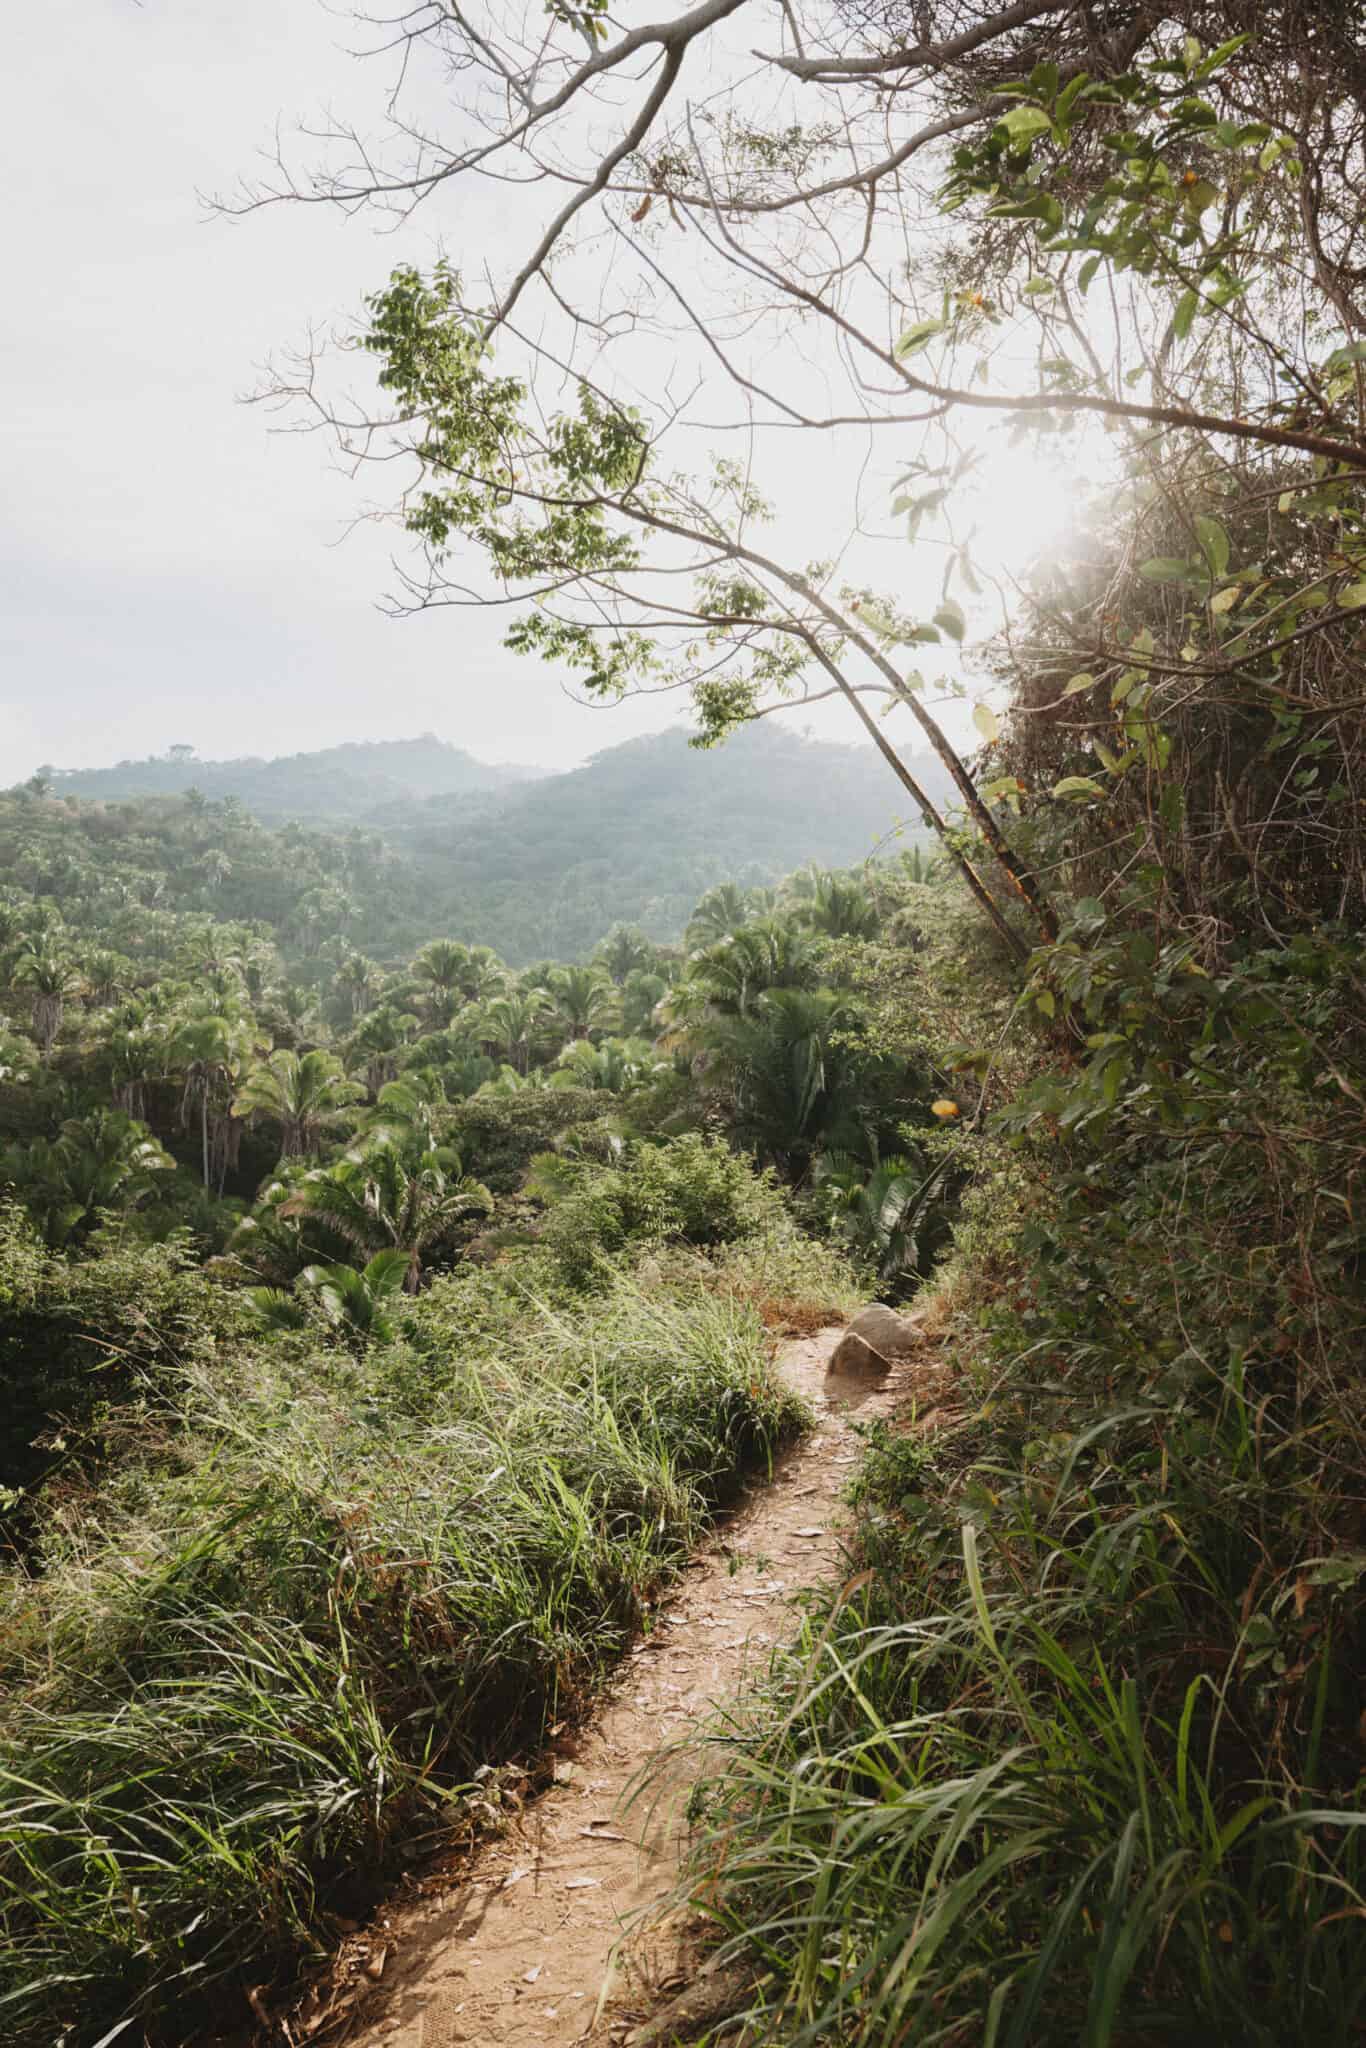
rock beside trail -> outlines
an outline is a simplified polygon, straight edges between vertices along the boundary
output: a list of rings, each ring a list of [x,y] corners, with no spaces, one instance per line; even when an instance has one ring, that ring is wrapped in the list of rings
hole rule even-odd
[[[872,1375],[886,1373],[894,1360],[906,1356],[926,1341],[924,1331],[914,1319],[902,1316],[885,1305],[874,1304],[860,1312],[850,1323],[829,1361],[827,1371],[832,1374],[855,1374]]]

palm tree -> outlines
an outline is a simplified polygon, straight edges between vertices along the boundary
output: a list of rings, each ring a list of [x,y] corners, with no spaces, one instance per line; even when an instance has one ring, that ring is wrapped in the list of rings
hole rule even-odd
[[[111,1103],[114,1108],[139,1119],[146,1120],[148,1086],[168,1073],[171,1063],[168,1032],[163,1022],[141,1005],[124,1005],[105,1042],[110,1060]]]
[[[846,998],[834,992],[774,988],[761,995],[746,1015],[713,1015],[692,1027],[693,1041],[701,1057],[705,1081],[723,1083],[731,1097],[737,1132],[769,1158],[795,1175],[818,1149],[854,1149],[864,1142],[854,1064],[842,1037],[854,1019]]]
[[[578,1087],[621,1095],[642,1084],[666,1067],[668,1063],[657,1060],[651,1042],[641,1038],[616,1039],[612,1037],[595,1046],[584,1040],[575,1041],[565,1048],[551,1077],[551,1085],[560,1088]]]
[[[638,968],[628,974],[621,990],[621,1023],[629,1035],[647,1035],[654,1027],[656,1010],[669,991],[670,983],[663,975]]]
[[[616,994],[612,983],[604,968],[597,965],[567,965],[553,969],[548,980],[548,988],[556,1010],[569,1027],[571,1037],[576,1040],[586,1039],[596,1030],[606,1028],[617,1014]]]
[[[233,1091],[250,1047],[250,1032],[243,1020],[218,1010],[187,1015],[177,1028],[171,1048],[172,1063],[185,1069],[180,1109],[181,1127],[187,1129],[197,1110],[200,1130],[202,1180],[206,1189],[216,1182],[220,1194],[229,1170],[236,1166],[240,1143],[241,1125]]]
[[[689,964],[687,982],[704,991],[710,1003],[726,1014],[745,1015],[763,992],[778,987],[810,986],[815,972],[809,943],[796,925],[785,919],[765,919],[743,927],[694,955]]]
[[[279,1213],[316,1219],[365,1256],[387,1248],[403,1253],[406,1265],[404,1286],[415,1293],[421,1284],[424,1261],[431,1249],[449,1236],[455,1224],[471,1212],[489,1212],[493,1199],[483,1184],[464,1175],[459,1159],[451,1152],[407,1153],[388,1133],[379,1134],[364,1145],[350,1149],[335,1166],[307,1174]]]
[[[299,1329],[307,1319],[300,1289],[311,1295],[333,1327],[357,1343],[392,1341],[396,1330],[388,1311],[389,1305],[403,1289],[408,1262],[403,1251],[387,1250],[375,1254],[360,1271],[345,1265],[310,1265],[299,1275],[294,1293],[269,1285],[244,1290],[248,1309],[258,1327],[273,1331]]]
[[[833,1152],[817,1161],[815,1179],[833,1197],[839,1222],[847,1239],[875,1263],[879,1280],[888,1286],[927,1276],[935,1256],[952,1237],[949,1202],[956,1176],[948,1156],[928,1166],[925,1159],[896,1155],[885,1158],[870,1171],[847,1155]]]
[[[377,1252],[360,1271],[344,1265],[306,1267],[298,1284],[313,1293],[329,1322],[356,1341],[391,1342],[396,1332],[388,1307],[407,1286],[409,1259],[405,1251],[393,1249]]]
[[[385,1083],[395,1078],[398,1067],[398,1055],[419,1026],[419,1018],[409,1013],[401,1013],[387,1002],[363,1017],[347,1044],[348,1062],[363,1067],[367,1091],[376,1097]]]
[[[612,927],[597,949],[596,958],[619,987],[624,985],[630,973],[652,966],[659,950],[639,928],[618,923]]]
[[[339,1121],[346,1109],[363,1095],[358,1085],[347,1079],[336,1056],[318,1048],[302,1055],[288,1050],[277,1051],[253,1067],[245,1078],[232,1108],[238,1116],[256,1115],[279,1126],[281,1135],[281,1160],[316,1153],[325,1131]]]
[[[551,1010],[550,998],[541,990],[531,989],[521,993],[499,996],[483,1006],[479,1028],[481,1039],[503,1053],[519,1075],[526,1076],[534,1046],[543,1034],[545,1020]]]
[[[432,1068],[411,1070],[383,1086],[368,1119],[369,1131],[390,1133],[404,1146],[431,1151],[438,1143],[444,1113],[449,1111],[450,1105],[441,1077]]]
[[[133,972],[133,963],[123,955],[108,949],[100,949],[89,956],[85,964],[86,976],[90,1000],[98,1006],[107,1006],[113,1003],[121,988],[127,985]]]
[[[32,1078],[34,1046],[28,1038],[12,1030],[7,1019],[0,1017],[0,1082],[26,1083]]]
[[[467,1002],[483,1002],[500,992],[507,984],[509,977],[507,968],[494,949],[486,945],[477,945],[466,948],[466,965],[460,984],[460,991]]]
[[[380,970],[375,963],[358,952],[348,954],[336,971],[335,985],[347,999],[353,1019],[364,1016],[368,1010],[381,980]]]
[[[707,891],[695,907],[685,932],[685,943],[690,949],[710,944],[736,932],[750,919],[750,908],[745,892],[734,882],[726,882]]]
[[[829,936],[868,939],[875,935],[880,921],[877,907],[862,884],[851,878],[812,869],[810,873],[811,885],[803,906],[803,919],[815,929]]]
[[[174,1169],[175,1162],[141,1123],[115,1110],[98,1110],[85,1117],[66,1119],[55,1142],[44,1140],[10,1147],[0,1158],[0,1182],[12,1184],[50,1248],[66,1246],[77,1233],[93,1225],[102,1209],[129,1209],[145,1198],[154,1186],[156,1175]]]
[[[15,986],[29,988],[33,993],[33,1026],[43,1057],[47,1058],[60,1028],[66,1001],[81,990],[84,978],[74,960],[64,951],[51,933],[44,933],[33,940],[15,963],[12,979]]]
[[[462,996],[462,980],[468,964],[467,948],[452,939],[434,940],[421,950],[412,962],[412,975],[424,988],[428,1017],[436,1028],[447,1022],[460,1006]]]

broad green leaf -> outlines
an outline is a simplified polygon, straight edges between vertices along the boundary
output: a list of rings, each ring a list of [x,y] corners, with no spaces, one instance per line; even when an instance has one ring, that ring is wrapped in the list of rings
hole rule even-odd
[[[1138,573],[1147,581],[1157,583],[1171,583],[1185,580],[1189,572],[1188,563],[1175,558],[1153,557],[1141,564]]]
[[[1178,303],[1173,319],[1173,330],[1178,339],[1185,339],[1189,333],[1200,304],[1199,294],[1188,288]]]
[[[1051,793],[1056,798],[1082,799],[1103,797],[1105,793],[1101,785],[1092,778],[1079,775],[1071,775],[1063,778],[1054,785]]]
[[[1056,95],[1059,81],[1059,73],[1056,64],[1050,61],[1043,61],[1036,65],[1030,75],[1029,87],[1038,99],[1046,103],[1051,103]]]
[[[1004,775],[980,786],[979,793],[987,802],[995,802],[1004,797],[1019,796],[1024,793],[1024,786],[1016,776]]]
[[[1227,571],[1230,555],[1230,541],[1227,532],[1220,522],[1207,515],[1195,514],[1194,523],[1199,540],[1216,577],[1222,577]]]
[[[998,716],[986,703],[979,703],[973,707],[972,716],[974,725],[985,741],[994,742],[999,738],[1000,726]]]
[[[1063,692],[1063,697],[1068,698],[1077,695],[1094,687],[1097,678],[1091,672],[1082,672],[1073,676],[1068,682]]]
[[[946,323],[942,317],[921,320],[905,330],[895,344],[894,355],[899,359],[904,359],[919,352],[937,335],[944,331]]]
[[[1055,289],[1055,283],[1053,279],[1045,275],[1037,275],[1031,277],[1023,287],[1023,295],[1031,297],[1040,296],[1050,293]]]
[[[1366,576],[1347,586],[1340,595],[1339,604],[1347,609],[1357,609],[1366,607]]]
[[[1059,122],[1065,121],[1076,99],[1088,83],[1087,75],[1079,72],[1063,90],[1056,103],[1055,115]]]
[[[1234,36],[1216,48],[1198,66],[1194,75],[1202,79],[1212,75],[1251,38],[1251,30]]]
[[[933,616],[935,624],[959,643],[963,640],[966,630],[966,620],[961,608],[954,600],[945,598]]]
[[[1050,116],[1041,106],[1021,105],[1010,110],[999,125],[1005,129],[1012,141],[1018,143],[1044,131],[1051,131],[1053,124]]]

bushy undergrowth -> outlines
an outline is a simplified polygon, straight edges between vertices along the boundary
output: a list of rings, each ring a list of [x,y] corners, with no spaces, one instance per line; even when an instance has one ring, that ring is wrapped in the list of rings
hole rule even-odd
[[[764,2043],[953,2044],[1344,2044],[1359,2040],[1366,2004],[1360,1957],[1363,1887],[1359,1676],[1366,1633],[1366,1553],[1362,1550],[1361,1239],[1349,1196],[1362,1152],[1359,963],[1338,934],[1202,978],[1173,961],[1144,1000],[1125,936],[1072,950],[1106,993],[1086,1063],[1057,1062],[1000,1122],[1019,1147],[995,1185],[979,1188],[941,1300],[970,1418],[935,1441],[875,1434],[858,1484],[859,1516],[848,1595],[817,1609],[740,1721],[719,1733],[721,1767],[700,1795],[692,1893],[730,1955],[753,1966]]]
[[[715,1286],[700,1262],[644,1284],[621,1274],[587,1306],[538,1289],[534,1259],[506,1277],[466,1272],[413,1304],[401,1342],[357,1356],[286,1339],[242,1353],[235,1376],[191,1372],[162,1440],[108,1472],[101,1493],[48,1522],[40,1577],[13,1576],[4,1588],[6,1703],[0,1713],[0,1868],[3,1878],[0,2032],[14,2043],[87,2042],[131,2012],[151,2031],[174,2001],[180,2038],[193,2000],[280,1969],[327,1932],[329,1911],[361,1904],[391,1866],[396,1839],[459,1805],[475,1767],[532,1744],[550,1716],[572,1712],[644,1617],[652,1593],[745,1467],[765,1458],[797,1415],[769,1374],[759,1317]]]
[[[790,1240],[794,1235],[789,1210],[772,1173],[756,1173],[748,1160],[719,1140],[689,1133],[658,1144],[634,1144],[616,1167],[547,1152],[534,1161],[530,1187],[551,1205],[538,1240],[567,1284],[581,1287],[610,1281],[615,1259],[672,1242],[705,1247],[764,1238]]]
[[[9,1500],[8,1532],[24,1535],[28,1503],[12,1498],[65,1463],[79,1470],[98,1455],[111,1410],[151,1379],[181,1373],[188,1361],[208,1359],[218,1343],[229,1346],[244,1324],[239,1304],[195,1269],[190,1253],[180,1240],[152,1246],[127,1243],[120,1228],[95,1238],[89,1255],[78,1263],[47,1252],[17,1204],[0,1202],[0,1382],[6,1392],[0,1430],[0,1497]]]

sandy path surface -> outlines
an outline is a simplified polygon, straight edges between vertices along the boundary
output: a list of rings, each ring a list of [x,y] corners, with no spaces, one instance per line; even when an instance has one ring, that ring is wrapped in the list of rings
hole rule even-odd
[[[894,1413],[926,1386],[925,1362],[907,1361],[877,1385],[826,1379],[826,1362],[840,1332],[832,1330],[785,1346],[778,1367],[818,1414],[816,1426],[718,1528],[659,1611],[655,1631],[626,1659],[607,1697],[556,1766],[556,1782],[532,1801],[510,1831],[478,1848],[448,1889],[388,1907],[370,1933],[372,1986],[343,2037],[350,2048],[568,2048],[572,2043],[621,2041],[676,1982],[677,1956],[669,1936],[656,1932],[632,1943],[630,1929],[666,1891],[675,1873],[686,1782],[680,1771],[648,1800],[629,1800],[645,1764],[742,1690],[747,1665],[758,1668],[791,1628],[791,1596],[840,1569],[841,1493],[860,1454],[849,1422]]]

